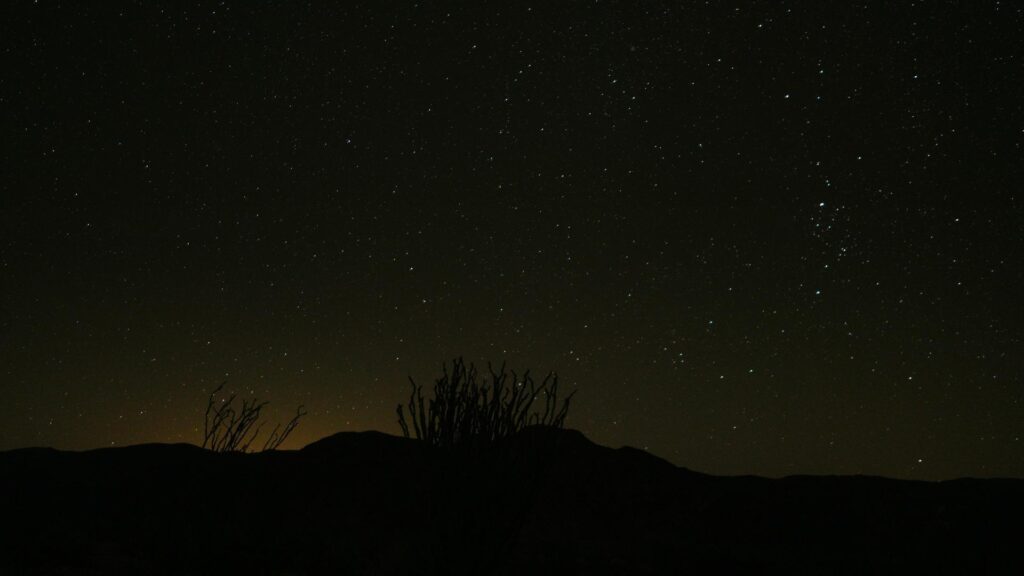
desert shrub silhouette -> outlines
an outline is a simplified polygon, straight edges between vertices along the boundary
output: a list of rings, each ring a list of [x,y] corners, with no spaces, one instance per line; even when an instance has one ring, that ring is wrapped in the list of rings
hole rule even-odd
[[[241,407],[235,407],[236,393],[218,403],[215,398],[224,386],[223,382],[209,396],[205,414],[203,447],[216,452],[248,452],[263,426],[261,410],[270,402],[256,399],[242,400]],[[300,419],[308,413],[299,405],[294,416],[283,428],[278,424],[263,443],[262,451],[277,449],[296,428]]]
[[[447,365],[442,366],[442,376],[435,381],[432,398],[425,401],[422,388],[410,376],[411,392],[407,406],[411,428],[402,404],[397,405],[398,422],[405,437],[413,436],[434,446],[447,447],[459,445],[488,443],[513,434],[528,426],[536,425],[562,428],[575,390],[559,404],[557,373],[551,372],[538,384],[526,370],[521,379],[514,370],[506,370],[505,364],[496,372],[488,362],[489,378],[480,376],[471,362],[467,367],[462,358],[452,360],[450,372]],[[543,409],[533,409],[537,400],[543,401]]]

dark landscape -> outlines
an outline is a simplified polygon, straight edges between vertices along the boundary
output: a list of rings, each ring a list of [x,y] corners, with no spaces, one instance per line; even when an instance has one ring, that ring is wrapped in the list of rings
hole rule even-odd
[[[681,468],[634,448],[611,449],[593,444],[577,431],[531,427],[484,450],[446,450],[377,432],[337,433],[298,450],[249,454],[213,453],[188,444],[155,444],[77,452],[33,448],[0,452],[0,492],[9,535],[3,540],[3,574],[684,574],[780,573],[791,574],[1019,574],[1024,480],[966,479],[941,482],[900,481],[873,477],[797,476],[780,479],[712,476]]]
[[[882,1],[426,0],[8,0],[0,9],[0,576],[802,574],[1024,574],[1024,137],[1024,2],[989,0]]]

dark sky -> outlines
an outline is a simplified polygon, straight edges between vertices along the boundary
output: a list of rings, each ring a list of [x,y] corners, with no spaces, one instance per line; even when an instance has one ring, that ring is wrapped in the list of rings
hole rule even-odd
[[[858,473],[934,479],[961,476],[1024,476],[1023,200],[1024,178],[1024,13],[1016,2],[456,2],[40,2],[4,2],[1,18],[3,134],[0,217],[0,449],[40,444],[75,449],[145,442],[197,442],[207,395],[218,383],[271,400],[275,420],[304,403],[311,412],[288,443],[292,448],[339,430],[398,431],[393,407],[408,394],[407,374],[427,383],[452,356],[559,373],[563,387],[579,389],[566,422],[602,444],[638,446],[689,468],[727,474]]]

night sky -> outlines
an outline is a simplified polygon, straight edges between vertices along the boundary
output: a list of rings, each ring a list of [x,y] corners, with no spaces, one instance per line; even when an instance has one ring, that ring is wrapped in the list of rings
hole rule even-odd
[[[717,474],[875,474],[928,480],[964,476],[1024,476],[1024,233],[1024,12],[1016,2],[456,2],[40,2],[5,2],[0,14],[3,132],[0,196],[0,449],[37,445],[76,449],[147,442],[199,442],[207,394],[218,385],[271,400],[270,420],[286,420],[299,403],[311,412],[285,446],[293,448],[337,431],[376,429],[398,434],[394,406],[408,396],[408,374],[427,384],[453,356],[559,374],[564,389],[579,389],[566,423],[601,444],[638,446],[682,466]]]

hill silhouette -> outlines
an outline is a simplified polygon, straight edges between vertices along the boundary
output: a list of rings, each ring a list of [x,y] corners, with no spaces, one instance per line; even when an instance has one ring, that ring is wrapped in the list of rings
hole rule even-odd
[[[637,449],[600,447],[573,430],[529,428],[489,446],[443,449],[378,432],[338,433],[297,450],[249,454],[215,453],[187,444],[154,444],[76,452],[34,448],[0,452],[0,514],[9,532],[0,545],[0,574],[587,574],[775,573],[830,574],[1018,573],[1023,564],[1017,549],[1024,503],[1024,480],[958,480],[934,483],[867,477],[717,477],[686,470]]]

